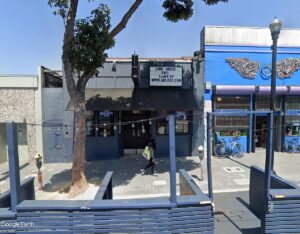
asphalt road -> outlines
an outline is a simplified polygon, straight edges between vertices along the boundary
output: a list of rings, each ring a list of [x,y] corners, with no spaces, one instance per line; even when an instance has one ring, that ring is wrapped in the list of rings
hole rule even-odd
[[[215,210],[215,234],[260,234],[260,220],[250,211],[248,207],[249,201],[249,197],[248,192],[235,192],[233,193],[219,193],[214,195],[214,201],[216,209]]]

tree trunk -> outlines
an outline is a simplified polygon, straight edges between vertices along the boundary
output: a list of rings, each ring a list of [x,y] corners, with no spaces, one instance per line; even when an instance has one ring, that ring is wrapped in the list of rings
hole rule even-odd
[[[74,122],[74,128],[73,155],[72,178],[71,188],[69,193],[70,197],[73,197],[78,195],[81,193],[85,192],[88,186],[88,184],[86,178],[84,174],[85,154],[85,144],[86,140],[85,129],[86,123],[85,110],[80,109],[82,110],[79,110],[75,111]]]

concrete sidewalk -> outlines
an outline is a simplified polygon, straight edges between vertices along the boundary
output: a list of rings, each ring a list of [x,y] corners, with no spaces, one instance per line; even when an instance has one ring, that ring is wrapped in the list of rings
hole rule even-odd
[[[122,198],[150,197],[169,196],[169,161],[168,157],[160,158],[157,159],[158,163],[156,167],[157,176],[155,177],[148,175],[144,176],[140,174],[140,169],[144,167],[147,162],[142,156],[138,155],[132,156],[125,156],[117,160],[112,160],[87,162],[85,166],[86,174],[89,182],[95,184],[99,184],[107,171],[113,171],[113,193],[115,199]],[[212,158],[213,182],[214,193],[246,191],[249,189],[249,184],[250,166],[254,164],[264,168],[265,155],[265,151],[259,151],[254,154],[246,154],[244,158],[238,159],[224,159]],[[47,199],[47,194],[56,191],[61,191],[70,183],[71,177],[71,163],[58,163],[56,164],[44,164],[42,169],[45,187],[45,192],[37,191],[36,195],[37,199]],[[278,175],[290,180],[300,185],[300,174],[299,170],[300,162],[300,154],[275,153],[275,169]],[[180,169],[185,169],[203,191],[207,193],[206,161],[201,162],[204,168],[204,181],[200,181],[200,162],[198,157],[177,157],[177,171]],[[21,178],[24,179],[29,176],[36,176],[36,169],[34,165],[29,165],[21,170]],[[8,175],[4,179],[0,177],[0,190],[4,191],[9,188]],[[179,182],[179,177],[177,172],[177,185]],[[36,188],[38,187],[36,180]]]

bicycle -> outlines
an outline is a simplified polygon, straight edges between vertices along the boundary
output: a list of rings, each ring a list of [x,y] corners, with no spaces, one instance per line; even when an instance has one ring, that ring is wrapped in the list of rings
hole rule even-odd
[[[286,144],[285,151],[289,153],[296,153],[300,152],[300,147],[298,143],[298,139],[297,137],[293,137],[293,138],[288,139]]]
[[[228,145],[225,141],[224,139],[220,139],[218,136],[218,143],[215,145],[214,150],[215,156],[220,157],[218,158],[223,158],[231,156],[232,157],[236,157],[240,158],[244,156],[244,152],[245,152],[244,148],[242,144],[238,143],[238,140],[241,138],[238,136],[234,137],[233,136],[230,140],[230,144]]]

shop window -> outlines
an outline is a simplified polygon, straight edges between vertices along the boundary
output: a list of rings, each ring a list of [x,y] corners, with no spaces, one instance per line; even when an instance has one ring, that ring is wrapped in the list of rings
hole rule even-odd
[[[113,124],[114,122],[114,116],[112,111],[99,111],[98,114],[98,125],[99,123],[98,132],[98,136],[104,136],[102,137],[113,136],[114,134]]]
[[[189,112],[177,112],[175,113],[176,119],[176,134],[179,135],[185,135],[190,133],[190,127],[191,113]]]
[[[247,116],[216,116],[215,119],[215,126],[218,127],[233,127],[237,126],[244,127],[248,127],[249,125],[249,117]]]
[[[157,135],[168,135],[169,132],[169,128],[167,119],[160,119],[156,121],[157,129]]]
[[[191,114],[190,112],[182,112],[179,111],[175,112],[175,134],[178,135],[185,135],[190,134],[190,130]],[[157,135],[168,135],[169,133],[169,127],[168,122],[166,118],[162,119],[157,120],[156,124],[157,126]]]
[[[291,110],[299,110],[300,108],[300,96],[286,96],[286,100],[285,101],[286,105],[286,109]]]
[[[255,97],[255,106],[256,110],[266,110],[270,109],[270,95],[259,95]],[[276,109],[280,109],[280,96],[276,96],[276,100],[275,107]]]
[[[95,114],[96,113],[92,112],[91,113],[86,119],[86,136],[95,136],[95,127],[96,123],[95,118]]]
[[[285,134],[289,136],[299,136],[300,134],[300,117],[298,116],[287,116],[286,119],[286,125],[285,132],[286,130]]]
[[[248,96],[215,96],[214,101],[214,105],[215,109],[238,109],[249,110],[250,106],[250,97]]]
[[[247,130],[243,129],[234,129],[236,130],[231,129],[229,130],[223,130],[219,132],[217,132],[217,135],[222,136],[229,136],[234,137],[243,136],[247,136]]]

